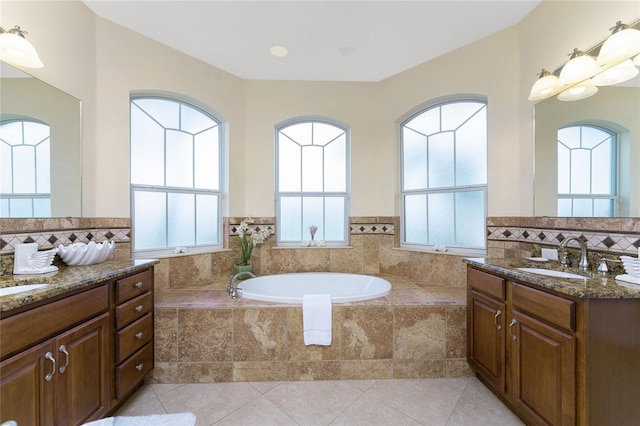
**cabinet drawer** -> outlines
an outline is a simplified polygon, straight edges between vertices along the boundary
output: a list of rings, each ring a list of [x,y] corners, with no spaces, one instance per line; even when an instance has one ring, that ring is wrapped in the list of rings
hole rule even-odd
[[[153,279],[152,270],[150,269],[116,281],[116,305],[129,300],[151,290]]]
[[[153,298],[151,293],[148,292],[116,307],[115,309],[116,317],[116,328],[120,329],[143,316],[152,311],[153,307]]]
[[[506,296],[505,287],[505,279],[474,269],[468,267],[467,278],[468,286],[480,292],[494,297],[501,300],[505,300]]]
[[[106,312],[108,308],[108,285],[102,286],[44,305],[1,320],[0,325],[0,344],[2,356],[24,348],[71,327],[102,312]]]
[[[153,333],[153,319],[150,313],[116,333],[116,363],[120,363],[147,343],[151,341]]]
[[[153,367],[153,347],[151,343],[148,343],[128,360],[117,367],[116,368],[116,397],[120,398],[136,384],[143,379],[145,375],[151,371]]]
[[[512,291],[513,303],[514,308],[523,311],[527,312],[539,318],[569,330],[575,331],[575,302],[534,289],[517,283],[513,283]]]

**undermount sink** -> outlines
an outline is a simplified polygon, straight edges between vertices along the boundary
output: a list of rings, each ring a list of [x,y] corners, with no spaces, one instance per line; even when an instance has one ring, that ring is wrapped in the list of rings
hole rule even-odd
[[[40,289],[50,285],[46,283],[41,284],[35,284],[23,285],[8,287],[0,288],[0,297],[14,294]]]
[[[517,268],[519,271],[531,273],[548,276],[560,278],[572,278],[587,279],[587,277],[581,275],[560,271],[546,269],[536,268]]]

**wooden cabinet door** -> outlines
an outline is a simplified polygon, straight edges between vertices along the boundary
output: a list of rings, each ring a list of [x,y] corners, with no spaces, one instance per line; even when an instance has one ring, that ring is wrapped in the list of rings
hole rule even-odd
[[[576,397],[575,372],[575,337],[514,309],[512,313],[513,324],[509,328],[512,379],[509,394],[515,404],[528,419],[527,424],[554,425],[575,425],[575,401]]]
[[[497,390],[503,393],[505,392],[505,339],[504,335],[505,327],[505,304],[499,301],[472,290],[468,290],[468,322],[467,339],[468,361],[485,380]]]
[[[14,420],[20,425],[27,425],[38,426],[54,424],[54,394],[53,389],[56,373],[56,368],[54,358],[52,341],[47,341],[0,363],[0,423],[10,420]]]
[[[105,313],[61,335],[55,339],[55,351],[58,362],[58,371],[56,389],[56,396],[58,407],[57,419],[59,425],[78,425],[98,419],[108,411],[110,398],[109,391],[109,314]]]

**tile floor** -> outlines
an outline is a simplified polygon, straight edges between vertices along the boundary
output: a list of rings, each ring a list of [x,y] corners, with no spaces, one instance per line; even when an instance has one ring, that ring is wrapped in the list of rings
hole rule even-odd
[[[189,411],[197,415],[197,426],[222,425],[383,425],[432,425],[445,426],[462,425],[477,426],[484,425],[499,426],[524,425],[521,421],[477,379],[468,377],[438,379],[306,381],[282,382],[242,382],[195,384],[146,384],[114,415],[129,416],[183,412]]]

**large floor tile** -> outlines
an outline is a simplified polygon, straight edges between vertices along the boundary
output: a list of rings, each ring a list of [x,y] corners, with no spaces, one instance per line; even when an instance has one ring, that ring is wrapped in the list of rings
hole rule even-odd
[[[375,398],[365,394],[351,405],[336,419],[330,424],[333,426],[341,425],[366,426],[385,426],[392,425],[396,426],[409,425],[421,425],[417,421],[397,410],[381,402]]]
[[[230,414],[221,420],[215,423],[216,426],[220,425],[231,426],[248,425],[263,426],[267,425],[272,426],[281,426],[296,425],[296,423],[286,414],[277,407],[270,401],[264,397],[260,397]]]
[[[452,413],[459,399],[467,386],[469,379],[465,378],[458,379],[434,379],[412,380],[379,380],[366,394],[375,398],[425,425],[441,426],[445,424]]]
[[[313,382],[284,382],[263,395],[300,425],[327,425],[336,418],[352,403],[362,395],[361,391],[344,381],[317,381]]]
[[[455,408],[446,425],[447,426],[481,426],[485,425],[489,426],[515,426],[524,425],[520,419],[514,414],[488,389],[479,381],[479,380],[472,378],[459,400]]]
[[[195,414],[198,420],[198,425],[210,425],[226,416],[248,403],[257,399],[261,394],[248,383],[214,383],[210,384],[188,384],[166,393],[159,398],[168,413],[175,413],[188,411]]]

